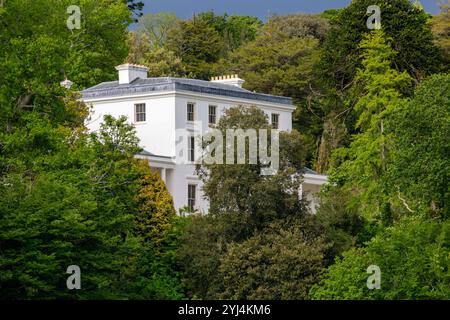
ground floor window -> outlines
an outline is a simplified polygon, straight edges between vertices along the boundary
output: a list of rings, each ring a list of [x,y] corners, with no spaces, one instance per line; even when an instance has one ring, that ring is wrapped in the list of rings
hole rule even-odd
[[[196,188],[197,186],[193,184],[189,184],[188,187],[188,208],[190,212],[194,212],[194,210],[196,203]]]

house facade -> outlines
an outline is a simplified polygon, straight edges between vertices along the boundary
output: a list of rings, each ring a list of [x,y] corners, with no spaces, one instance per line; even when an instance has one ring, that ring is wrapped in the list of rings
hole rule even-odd
[[[206,132],[213,125],[217,123],[226,109],[239,105],[246,106],[256,106],[264,111],[273,127],[282,131],[290,131],[292,127],[292,115],[295,109],[290,98],[269,95],[252,92],[241,88],[244,81],[237,76],[227,76],[214,78],[210,81],[166,77],[160,78],[147,78],[148,69],[143,66],[125,64],[117,67],[119,80],[100,84],[82,91],[82,99],[91,109],[91,115],[87,127],[91,132],[99,129],[104,115],[111,115],[115,117],[126,116],[135,127],[143,150],[137,157],[148,161],[151,168],[159,172],[174,200],[176,210],[187,207],[203,212],[208,212],[208,202],[203,198],[202,183],[196,175],[193,161],[195,157],[194,138],[198,131]],[[307,183],[306,175],[303,190],[308,190],[309,194],[317,192],[317,187],[326,182],[326,179],[309,179]],[[180,154],[178,146],[180,142],[180,132],[187,133],[185,141],[186,154]]]

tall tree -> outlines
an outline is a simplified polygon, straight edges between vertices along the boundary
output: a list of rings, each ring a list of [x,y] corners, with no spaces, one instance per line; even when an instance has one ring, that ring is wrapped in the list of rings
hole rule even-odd
[[[291,38],[302,38],[309,37],[317,39],[322,43],[326,38],[329,32],[330,24],[328,20],[317,15],[309,14],[297,13],[299,14],[279,15],[274,15],[270,17],[269,23],[273,25],[277,29]]]
[[[302,205],[297,193],[291,190],[298,190],[301,182],[301,176],[295,174],[301,171],[305,152],[300,135],[295,130],[291,133],[280,133],[279,169],[274,175],[262,176],[260,171],[265,166],[260,156],[255,164],[249,163],[249,156],[246,156],[245,164],[200,164],[197,170],[204,183],[204,193],[210,202],[210,210],[212,214],[219,214],[238,213],[242,215],[248,215],[252,221],[251,225],[258,229],[271,221],[292,215],[300,215],[302,211]],[[227,146],[226,133],[228,129],[256,130],[259,138],[258,129],[266,129],[269,133],[271,128],[264,112],[255,107],[244,107],[240,106],[226,110],[224,115],[220,120],[216,128],[222,132],[224,146]],[[227,152],[233,151],[236,159],[237,148],[227,148]],[[224,154],[223,163],[226,163],[226,154]],[[249,148],[247,142],[245,148]]]
[[[413,77],[417,83],[429,75],[438,72],[442,69],[442,57],[438,48],[434,45],[431,31],[429,25],[429,15],[419,7],[407,0],[374,0],[353,0],[349,6],[341,10],[331,18],[331,30],[325,42],[325,47],[319,63],[316,67],[321,84],[316,90],[318,93],[313,101],[315,105],[319,106],[324,116],[324,128],[315,168],[323,172],[328,170],[331,152],[334,148],[349,145],[348,134],[352,134],[356,118],[351,114],[358,97],[353,96],[349,90],[353,83],[357,70],[361,66],[361,57],[358,45],[365,35],[371,31],[366,27],[366,22],[369,17],[367,10],[369,6],[376,5],[380,7],[381,13],[381,25],[386,36],[391,39],[392,48],[397,54],[391,62],[393,67],[400,72],[405,71]]]
[[[261,176],[261,169],[264,165],[260,157],[257,164],[251,164],[247,158],[244,164],[203,164],[198,167],[199,174],[204,183],[204,192],[210,203],[210,213],[203,217],[192,217],[185,230],[177,255],[183,270],[184,280],[191,294],[196,297],[208,299],[245,297],[247,299],[258,297],[273,298],[295,292],[295,297],[300,298],[321,265],[320,259],[324,250],[323,244],[318,238],[318,233],[306,223],[308,216],[298,193],[301,177],[298,173],[302,169],[305,152],[302,140],[297,132],[280,134],[280,168],[274,176]],[[227,110],[217,126],[225,138],[227,129],[264,129],[271,130],[265,115],[261,110],[255,107],[236,107]],[[290,287],[289,282],[294,278],[282,265],[291,259],[302,264],[296,275],[306,275]],[[306,242],[314,247],[309,249],[310,258],[300,252],[293,257],[289,254],[279,255],[279,250],[296,251],[307,246]],[[248,287],[243,289],[237,284],[240,279],[250,287],[257,286],[264,288],[274,287],[266,293],[251,292]],[[265,261],[266,265],[260,269],[262,273],[256,280],[252,271],[260,261]],[[258,246],[264,246],[266,255],[258,256],[257,251]],[[304,240],[299,243],[298,238],[300,229],[306,235]],[[271,249],[272,241],[282,242],[279,247]],[[250,265],[246,262],[248,258],[253,259],[253,252],[257,256]],[[239,280],[232,278],[237,272],[240,276]],[[238,252],[244,248],[246,252],[239,256]],[[275,270],[283,270],[278,276]],[[296,230],[282,231],[291,227]],[[209,146],[207,141],[203,147]]]
[[[206,22],[194,16],[191,20],[185,21],[179,21],[176,25],[169,33],[166,48],[174,52],[176,56],[180,57],[185,67],[189,77],[209,80],[212,75],[211,66],[213,63],[217,62],[221,55],[223,46],[223,41],[218,32]]]
[[[221,74],[229,72],[237,73],[245,80],[244,87],[249,90],[272,94],[292,97],[297,108],[294,114],[294,127],[301,132],[308,144],[310,150],[314,148],[315,136],[320,135],[321,115],[316,105],[311,104],[309,97],[315,85],[314,65],[318,63],[320,55],[320,39],[314,37],[317,35],[324,36],[322,28],[326,28],[326,20],[316,16],[287,17],[295,22],[295,26],[299,28],[288,27],[281,16],[273,18],[261,31],[255,40],[244,44],[225,59],[220,61],[215,67],[216,73]],[[311,161],[310,155],[307,162]]]
[[[387,127],[392,138],[391,157],[386,178],[393,192],[404,209],[409,214],[420,212],[425,212],[435,217],[450,217],[449,173],[450,161],[448,156],[450,152],[450,145],[448,137],[450,136],[450,74],[435,75],[426,80],[416,89],[414,97],[410,103],[401,105],[391,116]]]
[[[337,149],[334,155],[337,164],[332,175],[333,180],[350,192],[354,192],[356,203],[364,213],[372,217],[380,218],[382,214],[389,214],[389,198],[387,189],[383,181],[388,161],[388,145],[386,131],[386,119],[394,110],[407,102],[404,95],[412,84],[412,79],[405,71],[401,73],[390,67],[395,54],[389,42],[385,38],[383,31],[379,30],[368,35],[360,44],[362,60],[362,68],[358,70],[355,80],[354,90],[361,94],[355,106],[357,117],[356,128],[360,132],[352,136],[352,142],[348,148]]]
[[[210,26],[212,26],[220,35],[223,39],[224,43],[223,54],[226,55],[247,42],[254,40],[257,34],[263,25],[263,22],[256,17],[248,16],[241,16],[224,14],[223,16],[216,16],[213,11],[198,14],[195,18],[205,22]]]
[[[1,14],[0,27],[0,130],[11,130],[14,122],[24,113],[32,109],[46,115],[53,120],[55,124],[67,121],[64,102],[62,100],[66,93],[60,86],[60,82],[66,77],[75,83],[74,88],[82,88],[115,79],[116,73],[114,66],[122,63],[127,54],[126,38],[128,25],[131,21],[131,15],[123,0],[105,1],[88,0],[79,5],[81,15],[80,29],[68,29],[67,22],[70,17],[66,10],[73,2],[66,0],[53,0],[49,1],[39,0],[11,0],[6,2]]]
[[[169,32],[176,24],[179,20],[174,13],[165,13],[161,13],[151,14],[151,13],[143,15],[139,20],[137,28],[134,32],[139,35],[144,35],[147,37],[145,39],[148,43],[152,49],[157,49],[163,47],[166,43]]]
[[[431,22],[434,39],[435,44],[442,50],[446,62],[447,68],[450,64],[450,4],[442,4],[440,13],[434,16]]]

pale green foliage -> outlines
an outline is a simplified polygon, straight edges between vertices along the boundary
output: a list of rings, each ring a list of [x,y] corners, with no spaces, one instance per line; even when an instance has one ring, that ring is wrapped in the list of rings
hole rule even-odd
[[[292,38],[295,37],[299,38],[303,38],[308,37],[317,39],[322,43],[325,39],[330,29],[330,25],[328,20],[317,15],[306,14],[302,13],[296,13],[298,14],[278,15],[274,15],[270,17],[269,22],[272,25],[280,31],[285,34]]]
[[[433,17],[431,24],[432,29],[434,38],[434,42],[442,51],[447,64],[447,69],[450,62],[450,5],[448,4],[444,5],[444,3],[441,7],[441,12],[437,15]]]
[[[136,64],[144,65],[149,68],[148,75],[150,77],[166,77],[170,76],[177,77],[182,77],[186,75],[186,70],[182,61],[174,52],[169,50],[165,47],[160,47],[152,48],[149,38],[146,34],[142,34],[135,32],[130,32],[128,41],[130,45],[130,50],[126,62]]]
[[[368,217],[378,217],[382,214],[386,214],[386,205],[389,201],[386,188],[383,182],[383,175],[385,174],[388,154],[385,128],[386,124],[386,118],[397,108],[408,101],[401,95],[411,83],[411,79],[406,72],[400,73],[390,67],[394,53],[385,39],[382,31],[375,31],[363,40],[360,46],[363,58],[362,62],[363,68],[357,71],[355,90],[359,90],[361,94],[354,108],[358,115],[357,126],[359,132],[352,137],[352,142],[348,148],[337,149],[333,156],[338,165],[334,170],[332,178],[347,190],[355,194],[354,203],[359,206],[362,213]]]
[[[179,20],[174,13],[160,12],[162,13],[151,14],[153,13],[146,14],[139,18],[138,26],[135,33],[142,36],[146,35],[146,40],[149,46],[153,49],[160,48],[164,46],[167,40],[168,34],[170,30]]]
[[[448,299],[450,292],[449,284],[450,280],[450,258],[449,254],[450,242],[450,221],[407,219],[388,229],[369,242],[365,248],[351,250],[344,254],[342,259],[338,258],[333,266],[329,267],[322,281],[311,289],[311,298],[316,299],[410,299]],[[370,265],[378,265],[381,270],[381,290],[369,290],[366,285],[367,279],[370,275],[365,272]]]

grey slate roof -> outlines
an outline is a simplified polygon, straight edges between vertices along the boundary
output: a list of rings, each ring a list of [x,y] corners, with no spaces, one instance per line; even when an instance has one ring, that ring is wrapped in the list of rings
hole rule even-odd
[[[153,78],[143,79],[137,78],[129,84],[121,84],[117,81],[107,82],[101,83],[95,86],[82,91],[82,95],[83,99],[90,99],[138,94],[153,92],[175,91],[179,90],[209,94],[230,97],[269,102],[288,105],[292,105],[292,98],[276,96],[252,92],[236,86],[208,81],[181,78],[163,77],[161,78]]]

